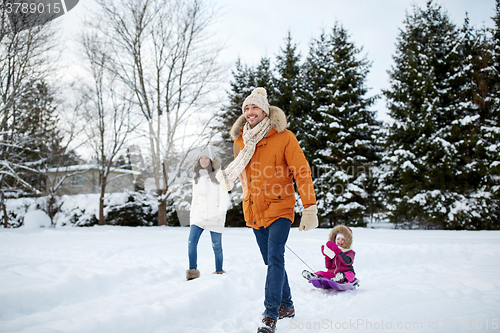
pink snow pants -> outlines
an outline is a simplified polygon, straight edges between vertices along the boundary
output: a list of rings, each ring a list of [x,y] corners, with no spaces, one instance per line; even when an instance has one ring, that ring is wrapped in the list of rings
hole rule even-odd
[[[326,278],[331,279],[336,275],[327,271],[319,271],[314,274],[320,275]],[[353,272],[349,271],[343,273],[348,281],[348,282],[352,282],[354,280],[355,276]]]

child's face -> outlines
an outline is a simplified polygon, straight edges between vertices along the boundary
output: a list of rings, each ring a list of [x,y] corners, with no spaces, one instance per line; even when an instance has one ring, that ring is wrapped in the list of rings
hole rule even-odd
[[[341,247],[343,247],[345,242],[345,239],[341,237],[337,237],[336,244]]]

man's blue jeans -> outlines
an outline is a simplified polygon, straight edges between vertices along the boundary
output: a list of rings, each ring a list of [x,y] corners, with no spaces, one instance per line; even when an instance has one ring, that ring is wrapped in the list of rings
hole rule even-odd
[[[204,230],[196,225],[190,225],[190,232],[188,240],[188,249],[189,265],[189,269],[197,269],[197,248],[199,239]],[[215,256],[215,260],[216,272],[220,272],[224,269],[222,268],[223,264],[222,238],[222,233],[210,231],[212,241],[212,245]]]
[[[279,314],[278,311],[281,303],[288,307],[292,307],[293,305],[291,293],[285,268],[284,255],[286,242],[288,237],[291,226],[291,222],[289,219],[281,218],[273,222],[268,228],[253,229],[254,233],[262,255],[264,262],[268,266],[265,289],[265,299],[264,303],[266,310],[263,316],[278,319]]]

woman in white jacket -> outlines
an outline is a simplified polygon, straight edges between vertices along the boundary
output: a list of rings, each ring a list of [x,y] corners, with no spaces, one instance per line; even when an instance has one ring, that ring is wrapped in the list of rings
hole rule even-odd
[[[229,199],[228,193],[220,185],[215,177],[216,171],[220,168],[221,162],[220,157],[214,157],[211,150],[204,150],[194,166],[193,193],[190,214],[190,231],[188,244],[189,269],[186,273],[186,278],[189,280],[200,277],[200,273],[197,269],[197,247],[199,239],[204,230],[209,230],[211,235],[213,249],[215,256],[215,274],[224,274],[223,267],[222,234],[225,222]]]

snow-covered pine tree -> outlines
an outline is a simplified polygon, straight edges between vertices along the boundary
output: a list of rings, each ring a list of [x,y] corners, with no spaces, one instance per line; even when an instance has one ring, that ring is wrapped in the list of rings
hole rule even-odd
[[[121,155],[119,156],[114,164],[115,167],[117,168],[129,170],[132,170],[129,153],[127,148],[127,151],[125,155]]]
[[[220,149],[222,162],[223,167],[227,166],[233,159],[233,141],[230,135],[230,129],[235,122],[242,114],[241,106],[244,100],[251,92],[255,83],[255,70],[247,65],[243,65],[239,58],[236,63],[235,68],[232,72],[233,79],[230,83],[231,89],[226,92],[228,102],[221,107],[215,118],[214,126],[212,128],[215,137],[218,133],[221,137],[221,142],[213,143]]]
[[[391,87],[385,91],[391,116],[395,121],[390,129],[387,140],[387,154],[383,161],[391,167],[383,180],[391,221],[405,224],[410,227],[416,225],[427,228],[457,228],[454,214],[461,209],[468,195],[478,187],[480,168],[476,163],[474,153],[477,140],[477,121],[480,117],[477,108],[472,101],[469,80],[472,70],[472,45],[450,20],[445,10],[429,0],[425,9],[414,6],[413,13],[407,15],[397,41],[397,49],[394,57],[395,65],[390,69]],[[470,31],[465,24],[464,31]]]
[[[235,68],[232,72],[233,79],[230,83],[231,89],[227,93],[228,103],[222,107],[216,116],[215,124],[212,128],[215,133],[220,133],[224,142],[232,148],[232,140],[229,133],[232,126],[238,118],[242,115],[242,111],[241,107],[246,97],[251,94],[252,90],[258,87],[265,87],[268,93],[269,102],[273,101],[272,97],[274,94],[274,77],[270,65],[270,59],[262,57],[260,62],[257,68],[242,64],[240,59],[237,60]]]
[[[489,139],[483,138],[482,127],[491,120],[490,114],[489,91],[489,78],[491,72],[487,70],[488,48],[489,41],[484,29],[478,30],[471,27],[467,16],[460,32],[460,45],[457,49],[461,58],[461,69],[456,75],[457,82],[461,87],[455,113],[456,118],[449,127],[448,142],[455,147],[456,151],[457,166],[455,178],[457,185],[454,190],[455,200],[449,209],[448,220],[444,221],[442,227],[450,229],[491,229],[495,221],[491,219],[493,210],[496,205],[491,200],[491,179],[488,174],[488,167],[491,163],[488,158],[488,150],[484,148]]]
[[[66,154],[66,150],[62,144],[63,137],[58,128],[58,123],[59,119],[56,110],[56,103],[54,99],[54,95],[50,88],[44,80],[37,81],[29,81],[23,89],[17,104],[17,116],[16,120],[12,125],[13,135],[16,139],[17,144],[11,161],[14,162],[14,158],[18,160],[17,163],[23,164],[27,167],[20,169],[18,175],[28,183],[39,193],[45,193],[47,176],[45,171],[49,168],[63,164],[76,164],[75,157],[70,154]],[[31,192],[32,195],[37,193]]]
[[[304,68],[304,81],[305,97],[309,111],[302,122],[304,133],[303,148],[311,164],[321,223],[331,225],[339,223],[363,226],[370,195],[367,190],[367,185],[370,181],[370,169],[377,161],[377,150],[374,133],[379,129],[380,124],[376,121],[374,112],[369,110],[376,97],[366,97],[368,90],[365,83],[371,63],[364,57],[360,57],[361,49],[356,48],[346,30],[337,22],[328,36],[324,31],[318,39],[313,40]]]
[[[481,152],[481,160],[477,162],[484,170],[484,175],[479,186],[472,194],[469,200],[474,207],[465,213],[465,223],[469,223],[473,229],[500,229],[500,107],[500,0],[496,0],[496,9],[493,17],[494,27],[478,37],[476,44],[478,49],[472,63],[474,79],[471,85],[473,89],[471,98],[478,110],[480,126],[477,143],[476,152]]]
[[[297,138],[301,147],[304,145],[304,127],[302,124],[304,117],[304,112],[308,112],[308,108],[304,102],[304,90],[302,86],[302,66],[300,63],[301,54],[297,52],[297,46],[292,40],[291,32],[288,32],[285,42],[285,46],[281,48],[279,53],[276,57],[276,67],[275,96],[274,100],[275,105],[280,107],[285,113],[287,117],[288,128]],[[303,209],[298,200],[295,207],[296,215],[298,215]],[[296,197],[300,197],[296,188]]]
[[[301,104],[302,100],[300,55],[297,51],[297,45],[293,43],[290,31],[285,39],[285,46],[280,51],[276,58],[276,68],[275,99],[275,105],[281,108],[286,113],[288,122],[288,129],[296,135],[300,144],[303,134],[303,128],[301,124],[303,118],[302,113],[305,109]]]
[[[493,18],[495,26],[494,26],[491,46],[492,54],[490,59],[488,68],[491,73],[490,93],[487,100],[489,101],[489,112],[485,126],[482,127],[483,137],[486,141],[485,147],[488,153],[488,158],[489,162],[488,169],[488,173],[490,181],[490,187],[492,192],[491,203],[491,221],[495,223],[491,227],[495,229],[500,229],[500,149],[499,145],[500,139],[500,0],[496,0],[496,10]]]
[[[254,88],[258,87],[262,87],[266,89],[267,93],[267,97],[270,105],[276,105],[276,92],[275,83],[276,81],[274,71],[272,67],[270,58],[266,57],[262,57],[259,64],[255,70],[255,77]],[[241,109],[241,103],[240,106]]]
[[[264,87],[267,91],[270,104],[273,105],[275,92],[274,85],[275,79],[271,67],[269,58],[263,57],[256,68],[242,64],[240,59],[237,60],[235,68],[232,72],[233,79],[230,83],[231,89],[227,91],[228,103],[223,105],[216,116],[215,124],[212,128],[214,134],[219,133],[222,138],[222,142],[214,144],[221,149],[221,157],[223,161],[223,166],[229,164],[233,159],[232,151],[233,141],[230,136],[230,130],[232,126],[242,114],[241,107],[246,97],[257,87]]]

